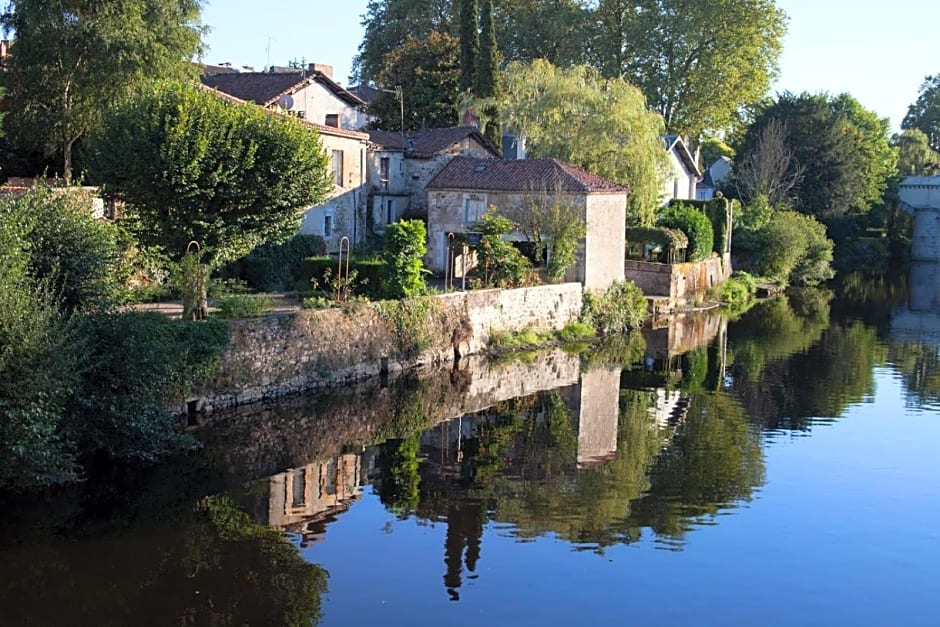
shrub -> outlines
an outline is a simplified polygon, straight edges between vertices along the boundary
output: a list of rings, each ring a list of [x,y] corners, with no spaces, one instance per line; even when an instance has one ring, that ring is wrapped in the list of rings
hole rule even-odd
[[[354,291],[365,297],[373,299],[380,299],[384,296],[382,290],[383,274],[385,265],[382,260],[373,258],[359,259],[349,259],[349,274],[354,283],[351,287]],[[337,259],[327,256],[314,256],[304,260],[301,281],[297,284],[307,290],[311,288],[335,292],[335,279],[338,263]]]
[[[490,337],[489,342],[489,346],[490,350],[498,352],[519,350],[520,349],[531,348],[540,346],[551,340],[552,336],[551,332],[540,332],[528,327],[516,332],[506,331],[493,332]]]
[[[626,332],[641,326],[646,317],[647,305],[645,297],[640,289],[631,281],[615,282],[602,296],[589,292],[585,292],[582,316],[582,322],[593,327],[602,335],[607,335]]]
[[[566,325],[559,333],[559,339],[565,342],[580,342],[592,339],[596,337],[596,330],[590,325],[580,322],[574,322]]]
[[[746,272],[738,271],[733,274],[720,288],[720,297],[723,302],[736,307],[746,303],[752,298],[756,291],[757,283],[753,276]]]
[[[218,299],[214,302],[214,306],[219,310],[219,315],[224,318],[231,319],[238,319],[262,316],[269,311],[273,306],[273,302],[271,298],[264,296],[254,296],[246,294],[229,294]]]
[[[659,226],[679,229],[687,235],[689,242],[687,253],[687,260],[692,261],[708,258],[713,253],[714,235],[712,223],[704,213],[696,208],[680,205],[675,205],[667,208],[658,221]]]
[[[530,263],[511,242],[505,241],[504,237],[515,229],[512,221],[499,215],[492,207],[475,227],[483,234],[480,244],[472,247],[477,256],[478,265],[483,269],[483,278],[485,285],[493,287],[518,287],[529,283],[531,273]]]
[[[265,292],[291,291],[298,280],[302,280],[304,275],[304,262],[308,257],[326,254],[325,242],[319,236],[298,234],[279,244],[268,243],[258,246],[243,258],[228,265],[220,271],[220,276],[244,280],[253,289]]]
[[[412,298],[426,294],[424,279],[426,271],[423,264],[423,258],[427,251],[426,244],[426,229],[424,223],[419,220],[402,220],[386,226],[385,233],[383,258],[384,262],[383,287],[385,297],[393,299]]]
[[[781,283],[790,283],[806,285],[815,285],[831,278],[834,274],[831,267],[833,248],[832,242],[825,237],[825,226],[813,217],[789,211],[778,211],[759,229],[748,234],[744,251],[750,254],[750,265],[759,274]]]

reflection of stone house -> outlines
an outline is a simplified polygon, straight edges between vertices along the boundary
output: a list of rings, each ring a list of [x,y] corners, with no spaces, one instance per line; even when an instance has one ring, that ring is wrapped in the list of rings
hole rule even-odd
[[[491,205],[504,213],[525,211],[526,206],[534,202],[563,203],[575,210],[585,222],[586,234],[570,278],[594,289],[606,289],[612,282],[623,279],[625,209],[627,188],[560,161],[552,159],[524,160],[498,160],[455,157],[428,183],[428,244],[427,265],[434,272],[444,272],[449,260],[448,233],[469,233]]]
[[[499,151],[474,127],[467,126],[433,129],[424,129],[403,135],[394,131],[369,131],[371,145],[367,164],[371,211],[370,218],[377,231],[381,231],[385,224],[391,223],[404,216],[424,216],[427,212],[427,201],[426,184],[455,156],[463,156],[493,159],[499,158]]]
[[[668,155],[668,160],[670,165],[669,174],[663,183],[660,195],[661,202],[666,203],[671,200],[696,200],[696,184],[701,179],[702,175],[697,165],[696,160],[681,137],[677,135],[665,135],[663,138]]]
[[[322,533],[322,526],[327,517],[346,510],[352,502],[361,496],[360,486],[362,479],[362,457],[355,454],[345,454],[329,460],[317,462],[276,475],[269,479],[269,492],[267,524],[274,529],[303,533],[309,541]]]

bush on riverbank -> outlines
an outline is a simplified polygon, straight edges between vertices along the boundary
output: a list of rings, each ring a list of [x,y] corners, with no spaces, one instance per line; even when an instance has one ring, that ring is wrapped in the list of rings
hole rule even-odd
[[[612,284],[604,294],[600,295],[586,291],[584,295],[582,315],[582,322],[591,326],[600,334],[605,336],[618,333],[622,333],[641,327],[647,315],[647,303],[644,294],[635,284],[629,281],[623,281]]]

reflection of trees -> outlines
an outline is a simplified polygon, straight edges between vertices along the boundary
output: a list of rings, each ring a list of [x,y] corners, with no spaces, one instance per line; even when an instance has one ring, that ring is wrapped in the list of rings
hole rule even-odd
[[[639,527],[650,526],[658,535],[681,536],[701,515],[714,514],[737,501],[750,499],[753,489],[764,483],[764,462],[760,445],[760,434],[746,422],[743,407],[736,400],[724,394],[699,394],[692,395],[686,416],[669,444],[657,458],[649,470],[650,488],[644,496],[632,504],[631,522]]]
[[[908,397],[908,403],[915,406],[940,403],[940,360],[937,346],[918,343],[892,343],[888,350],[888,360],[902,376]]]
[[[377,492],[383,504],[398,515],[406,515],[416,510],[419,504],[419,488],[421,480],[419,473],[420,460],[418,455],[420,433],[416,432],[403,439],[389,440],[382,446],[378,461],[381,472],[376,481]]]
[[[4,623],[22,625],[94,624],[105,625],[309,625],[320,618],[320,597],[326,589],[327,575],[323,569],[304,561],[296,549],[278,533],[255,523],[224,498],[209,497],[196,509],[172,515],[160,525],[149,523],[99,536],[82,537],[81,541],[50,541],[41,547],[23,546],[6,551],[0,563],[0,607]]]

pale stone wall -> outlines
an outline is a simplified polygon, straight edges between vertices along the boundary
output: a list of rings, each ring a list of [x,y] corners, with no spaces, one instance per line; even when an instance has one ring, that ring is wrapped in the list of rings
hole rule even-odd
[[[332,197],[327,201],[305,210],[299,233],[318,235],[324,238],[329,252],[337,252],[341,237],[349,237],[352,244],[362,239],[364,232],[364,212],[367,195],[365,163],[367,140],[330,134],[322,131],[321,138],[325,154],[332,160],[334,150],[343,152],[342,171],[343,186],[335,185]],[[328,215],[330,219],[329,234],[326,230]]]
[[[299,392],[306,389],[347,383],[388,372],[394,373],[424,364],[440,364],[454,359],[453,334],[462,321],[472,329],[472,337],[461,345],[462,354],[478,353],[485,347],[493,331],[519,331],[527,327],[539,330],[559,330],[580,317],[582,298],[581,285],[571,283],[510,290],[481,290],[448,294],[428,299],[409,324],[424,345],[416,348],[399,328],[382,303],[357,304],[343,309],[315,310],[231,322],[231,342],[223,355],[213,377],[179,400],[181,410],[188,408],[208,410],[239,405]]]
[[[625,261],[625,279],[632,281],[648,296],[669,297],[672,306],[687,304],[695,298],[702,295],[713,286],[719,285],[729,277],[731,272],[730,263],[723,263],[722,257],[714,256],[701,261],[673,264],[663,264],[630,260]]]
[[[586,237],[579,256],[582,260],[583,274],[581,279],[586,289],[605,290],[614,282],[624,280],[625,238],[625,194],[594,194],[586,196]]]
[[[617,437],[619,418],[620,369],[599,368],[583,373],[580,384],[580,403],[578,437],[577,462],[579,468],[592,466],[614,458],[617,450]]]
[[[304,119],[322,125],[326,124],[326,116],[332,114],[338,115],[339,126],[344,129],[357,130],[363,127],[368,121],[366,114],[340,99],[331,91],[319,83],[313,82],[292,95],[294,102],[292,107],[287,110],[295,115],[302,110]]]

